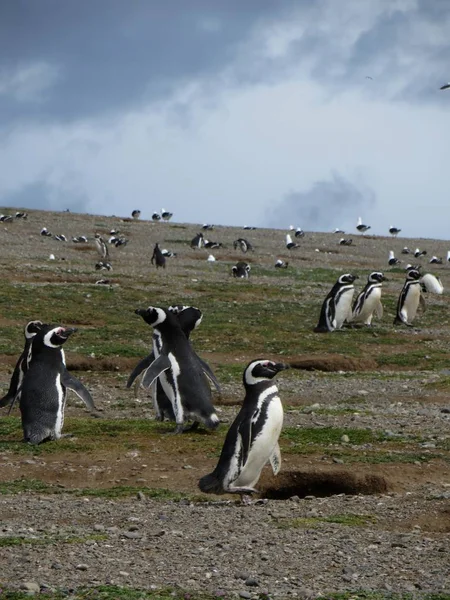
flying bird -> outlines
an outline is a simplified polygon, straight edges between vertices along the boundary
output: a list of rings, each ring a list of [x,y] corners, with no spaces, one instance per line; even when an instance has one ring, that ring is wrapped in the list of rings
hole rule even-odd
[[[450,88],[450,82],[449,82],[445,84],[440,87],[440,90],[446,90]]]

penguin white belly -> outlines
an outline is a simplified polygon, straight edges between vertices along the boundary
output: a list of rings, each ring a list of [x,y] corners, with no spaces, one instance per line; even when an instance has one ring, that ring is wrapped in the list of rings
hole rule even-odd
[[[178,382],[178,378],[181,372],[179,364],[172,353],[169,353],[168,356],[171,366],[167,373],[165,372],[160,375],[160,379],[163,389],[170,401],[172,405],[175,417],[176,423],[182,423],[184,419],[184,414]],[[169,381],[168,376],[171,380]]]
[[[64,421],[64,413],[65,395],[65,391],[61,384],[61,377],[59,373],[56,378],[55,385],[57,391],[58,397],[58,402],[56,414],[54,433],[54,439],[58,439],[61,437],[61,433]]]
[[[335,306],[335,328],[340,329],[344,323],[346,319],[350,317],[351,313],[351,309],[352,301],[354,293],[354,289],[343,292]]]
[[[401,310],[401,313],[407,323],[411,323],[416,315],[420,300],[421,293],[420,284],[410,285]]]
[[[373,314],[376,310],[380,302],[381,298],[381,289],[378,288],[371,291],[370,295],[364,302],[360,313],[352,320],[355,322],[361,322],[365,324],[370,325],[373,317]]]
[[[283,410],[281,401],[279,397],[275,396],[271,400],[267,408],[267,412],[266,421],[262,429],[255,439],[254,439],[248,454],[247,460],[236,480],[231,483],[230,488],[254,487],[260,476],[262,469],[269,460],[277,445],[281,431],[283,422]]]

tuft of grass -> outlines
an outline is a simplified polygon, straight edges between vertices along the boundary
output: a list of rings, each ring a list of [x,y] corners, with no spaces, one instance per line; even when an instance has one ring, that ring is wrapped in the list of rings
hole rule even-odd
[[[144,590],[135,588],[110,585],[103,585],[88,588],[84,587],[73,589],[49,590],[45,588],[45,598],[48,600],[64,600],[70,597],[70,600],[186,600],[189,598],[197,600],[216,600],[219,596],[200,592],[191,593],[178,589],[172,589],[168,588],[155,591]],[[30,595],[26,592],[3,589],[1,593],[2,600],[24,600],[29,599]],[[232,597],[220,595],[221,598],[226,600]]]

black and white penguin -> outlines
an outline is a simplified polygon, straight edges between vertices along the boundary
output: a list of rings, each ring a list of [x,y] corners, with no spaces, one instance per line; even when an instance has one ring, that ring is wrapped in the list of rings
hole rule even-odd
[[[249,277],[251,268],[249,264],[243,261],[239,261],[237,264],[232,267],[232,273],[233,277],[237,278],[241,278],[248,279]]]
[[[41,236],[52,237],[52,233],[48,231],[49,230],[45,227],[43,227],[40,232],[40,234]]]
[[[95,244],[98,252],[102,259],[109,259],[109,252],[107,244],[105,242],[99,233],[95,233]]]
[[[204,225],[203,223],[202,229],[204,230],[208,230],[210,231],[214,229],[214,225],[213,224],[209,224],[205,223]]]
[[[141,211],[137,209],[136,209],[132,211],[131,215],[133,219],[137,220],[139,219],[141,215]]]
[[[339,241],[339,245],[350,246],[354,243],[353,242],[352,238],[341,238]]]
[[[95,269],[98,270],[108,270],[108,271],[112,270],[112,265],[108,262],[104,261],[100,261],[95,264]]]
[[[168,211],[163,208],[161,210],[161,217],[164,222],[167,222],[172,218],[173,214],[173,213]]]
[[[243,253],[247,253],[248,250],[253,251],[253,247],[251,243],[247,240],[243,238],[239,238],[233,242],[233,246],[235,250],[239,247]]]
[[[127,245],[129,240],[121,236],[113,235],[115,236],[111,236],[108,240],[108,243],[117,247],[123,246]]]
[[[177,255],[176,253],[170,250],[166,249],[162,249],[161,252],[163,256],[167,258],[176,257]]]
[[[368,281],[366,285],[357,297],[353,305],[351,321],[353,323],[363,323],[364,325],[371,326],[372,320],[374,313],[380,320],[383,315],[383,307],[381,303],[382,284],[386,279],[382,272],[371,272],[368,277]]]
[[[208,249],[215,249],[220,248],[224,245],[220,242],[212,241],[205,239],[204,240],[204,247]]]
[[[286,234],[286,248],[289,250],[295,249],[299,247],[299,244],[293,242],[290,234]]]
[[[75,243],[86,243],[88,242],[88,238],[86,236],[82,235],[83,236],[76,236],[72,237],[72,242]]]
[[[415,258],[418,258],[427,255],[427,251],[426,250],[422,250],[422,251],[418,248],[416,248],[414,254]]]
[[[184,424],[186,420],[194,420],[193,426],[200,422],[210,429],[214,429],[219,425],[219,420],[211,401],[211,390],[202,364],[182,329],[179,319],[170,310],[151,306],[146,309],[138,309],[134,312],[140,316],[154,329],[153,340],[153,353],[155,358],[143,373],[141,385],[146,388],[151,387],[154,381],[159,377],[163,389],[170,401],[176,426],[175,433],[184,432]]]
[[[296,238],[301,238],[305,236],[305,234],[303,230],[299,227],[297,227],[294,234]]]
[[[389,266],[393,266],[397,265],[401,263],[400,259],[396,258],[393,250],[390,250],[389,253],[388,262]]]
[[[17,212],[16,211],[15,218],[20,219],[26,220],[28,217],[28,213],[24,212]]]
[[[406,246],[402,249],[401,254],[408,255],[406,254],[411,254],[411,250],[407,247]]]
[[[283,409],[277,385],[271,381],[281,371],[290,367],[286,364],[278,363],[268,360],[259,359],[251,362],[244,370],[243,379],[245,394],[242,406],[239,412],[227,433],[218,463],[213,472],[201,478],[198,484],[201,492],[218,494],[229,493],[237,493],[241,495],[257,493],[255,487],[260,477],[263,468],[269,461],[275,475],[279,472],[281,464],[281,455],[278,442],[283,423]]]
[[[162,253],[159,247],[159,243],[155,243],[153,254],[151,258],[151,264],[155,264],[156,268],[160,267],[165,268],[166,264],[166,259],[164,255]]]
[[[318,324],[313,330],[318,333],[331,332],[337,329],[341,329],[346,320],[351,320],[352,312],[352,303],[354,292],[354,287],[353,283],[359,276],[348,273],[340,276],[335,284],[326,297],[322,305],[321,311]]]
[[[288,268],[289,262],[281,259],[277,259],[277,260],[274,266],[276,267],[274,268],[281,268],[285,269]]]
[[[54,239],[58,241],[62,241],[67,242],[67,237],[63,234],[55,234],[53,237]]]
[[[421,286],[420,279],[421,275],[419,270],[411,269],[407,273],[405,282],[398,298],[396,316],[394,320],[394,325],[402,323],[410,327],[416,315],[420,303],[425,309],[425,302],[421,293]]]
[[[67,389],[73,390],[85,403],[90,410],[95,410],[95,405],[89,392],[80,381],[73,377],[66,369],[64,352],[62,346],[76,330],[71,328],[59,327],[48,325],[40,329],[32,340],[27,361],[28,367],[23,379],[20,401],[20,406],[23,432],[25,441],[31,444],[38,444],[46,440],[56,440],[60,438],[64,417]]]
[[[435,294],[442,295],[444,290],[444,288],[441,279],[430,273],[426,273],[421,277],[420,282],[422,291]]]
[[[152,220],[156,222],[160,221],[161,219],[161,215],[159,213],[155,212],[152,215]]]
[[[194,249],[198,249],[202,247],[204,244],[204,238],[203,233],[200,232],[191,240],[190,247]]]
[[[367,231],[371,228],[371,226],[364,224],[363,224],[361,216],[360,218],[359,216],[356,228],[359,232],[364,234]]]
[[[397,237],[397,236],[401,231],[401,229],[390,225],[389,232],[393,237]]]
[[[28,366],[27,361],[32,340],[44,325],[41,321],[37,320],[28,322],[24,329],[25,344],[22,352],[18,359],[13,372],[7,394],[0,399],[0,407],[4,407],[9,405],[11,410],[15,402],[20,396],[22,382]]]
[[[450,262],[450,251],[447,251],[447,262]]]
[[[11,215],[2,215],[4,214],[0,215],[0,222],[9,222],[13,221],[13,216]]]
[[[243,228],[245,230],[256,230],[257,228],[257,227],[245,225]]]
[[[431,257],[429,261],[430,264],[443,264],[443,259],[434,255],[434,256]]]

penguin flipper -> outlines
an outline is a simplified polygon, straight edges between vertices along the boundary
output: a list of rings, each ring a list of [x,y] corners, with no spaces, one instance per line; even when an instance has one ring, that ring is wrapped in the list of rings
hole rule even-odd
[[[79,380],[74,377],[66,370],[61,377],[61,382],[63,386],[75,392],[83,401],[88,409],[92,410],[96,410],[94,402],[90,393],[87,389]]]
[[[15,396],[11,395],[9,391],[8,392],[8,393],[0,399],[0,408],[6,407],[7,406],[11,404],[13,404]]]
[[[241,439],[241,443],[240,468],[244,467],[247,461],[251,446],[252,440],[252,434],[251,419],[242,423],[239,428],[239,434]]]
[[[281,453],[280,448],[278,443],[277,443],[269,459],[274,475],[277,475],[280,469],[281,465]]]
[[[380,319],[383,317],[383,306],[381,302],[382,301],[379,301],[376,306],[374,310],[375,315]]]
[[[153,351],[151,354],[140,361],[134,369],[130,375],[127,381],[126,387],[129,388],[131,387],[134,381],[139,374],[150,366],[155,359]]]
[[[0,408],[13,404],[18,393],[18,390],[20,378],[20,371],[22,363],[24,359],[23,353],[19,358],[15,366],[11,379],[9,388],[7,394],[0,399]]]
[[[219,383],[212,370],[208,364],[202,359],[197,355],[197,357],[201,365],[203,371],[208,378],[213,384],[218,392],[221,393],[221,388]]]
[[[419,301],[419,305],[421,309],[425,312],[427,307],[426,304],[426,302],[422,294],[420,294]]]
[[[167,355],[160,355],[157,359],[153,361],[151,365],[146,369],[142,378],[141,386],[148,388],[157,377],[163,372],[171,368],[171,364],[169,359]]]

